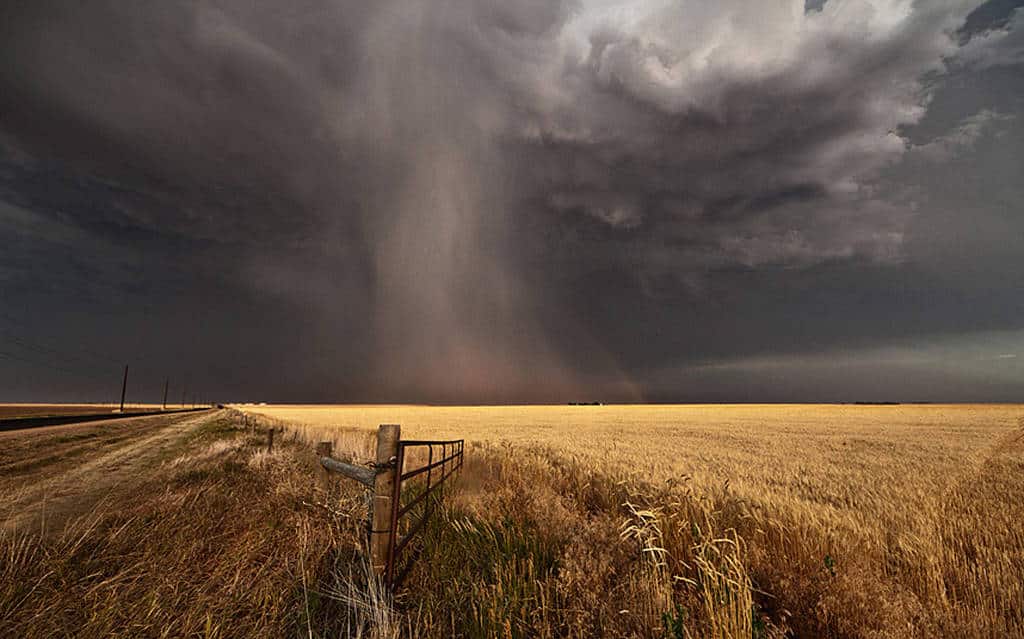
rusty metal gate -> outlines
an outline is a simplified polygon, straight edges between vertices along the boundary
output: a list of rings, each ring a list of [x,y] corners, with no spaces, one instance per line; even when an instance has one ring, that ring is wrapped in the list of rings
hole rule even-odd
[[[442,497],[445,482],[463,466],[464,440],[401,440],[399,424],[383,424],[378,427],[376,462],[362,466],[331,458],[333,443],[329,441],[318,443],[317,454],[325,475],[334,471],[357,481],[370,490],[368,520],[369,552],[372,569],[389,586],[400,584],[412,566],[422,546],[417,547],[414,554],[408,554],[409,547],[414,538],[428,523]],[[406,470],[411,464],[414,468]]]
[[[408,440],[399,442],[396,463],[396,476],[393,489],[391,525],[389,535],[387,562],[384,577],[386,583],[391,586],[400,584],[411,568],[418,553],[408,556],[403,565],[402,558],[414,536],[424,528],[434,513],[437,504],[443,496],[443,488],[445,481],[463,466],[464,439],[454,440]],[[410,470],[405,470],[407,461],[411,461],[417,452],[426,454],[425,464]],[[403,491],[403,487],[411,480],[418,480],[413,491]],[[418,506],[420,510],[418,518],[411,514]],[[403,528],[403,519],[410,523]],[[403,494],[409,495],[403,504]]]

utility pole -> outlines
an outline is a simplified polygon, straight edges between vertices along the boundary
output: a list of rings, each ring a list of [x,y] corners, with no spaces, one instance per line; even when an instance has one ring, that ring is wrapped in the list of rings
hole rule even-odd
[[[124,407],[127,381],[128,377],[128,366],[126,363],[124,370],[124,372],[122,388],[120,404],[120,412],[124,413]]]
[[[169,378],[165,378],[165,385],[164,389],[163,398],[162,410],[166,410],[167,406],[167,399],[169,383]]]

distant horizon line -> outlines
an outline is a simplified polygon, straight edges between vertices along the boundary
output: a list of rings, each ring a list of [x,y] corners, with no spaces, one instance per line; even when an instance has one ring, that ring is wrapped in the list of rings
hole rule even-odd
[[[603,406],[674,406],[729,405],[834,405],[887,406],[910,405],[1024,405],[1024,399],[1019,401],[1005,400],[909,400],[905,401],[861,400],[841,401],[837,400],[819,401],[659,401],[637,402],[465,402],[416,402],[394,401],[369,402],[365,401],[341,402],[281,402],[273,401],[261,402],[245,401],[195,402],[196,406],[202,404],[230,406],[406,406],[429,407],[520,407],[527,406],[550,407],[554,406],[599,408]],[[0,406],[37,405],[74,405],[117,406],[119,402],[99,401],[0,401]],[[137,406],[163,406],[162,402],[144,401],[125,402]],[[168,407],[182,406],[179,402],[169,403]],[[192,402],[185,402],[186,407]]]

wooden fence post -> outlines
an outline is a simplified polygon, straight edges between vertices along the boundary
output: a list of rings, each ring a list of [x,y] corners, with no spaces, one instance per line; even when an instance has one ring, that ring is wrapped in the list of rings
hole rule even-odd
[[[272,452],[273,446],[274,437],[274,433],[275,429],[272,427],[268,431],[268,438],[267,451],[268,453]]]
[[[374,481],[370,536],[370,548],[371,566],[377,575],[383,577],[386,570],[392,529],[394,525],[392,518],[392,504],[394,485],[396,478],[396,468],[400,431],[400,426],[395,424],[381,424],[378,429],[376,454],[377,474]]]
[[[333,450],[333,442],[328,441],[318,443],[316,450],[318,460],[327,457],[331,457]],[[321,464],[321,476],[324,486],[329,486],[329,481],[330,471]]]

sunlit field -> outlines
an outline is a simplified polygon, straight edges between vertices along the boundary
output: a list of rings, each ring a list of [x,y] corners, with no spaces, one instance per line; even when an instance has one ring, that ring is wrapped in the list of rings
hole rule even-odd
[[[250,410],[306,427],[311,440],[356,428],[373,430],[379,423],[400,423],[404,438],[464,438],[470,442],[509,443],[515,446],[542,446],[606,472],[643,477],[655,482],[688,480],[702,490],[720,489],[728,482],[730,491],[741,497],[881,530],[888,529],[891,517],[899,518],[905,529],[907,509],[919,510],[943,498],[942,491],[974,477],[992,463],[1020,430],[1023,406],[957,405],[749,405],[659,406],[528,406],[514,407],[326,406],[283,406],[255,407]]]
[[[367,456],[370,442],[352,431],[371,431],[380,423],[401,423],[405,438],[466,438],[469,459],[454,517],[470,517],[476,527],[516,525],[547,540],[556,556],[543,574],[529,574],[531,595],[518,602],[477,603],[482,623],[504,623],[524,636],[584,636],[602,627],[613,636],[785,636],[1013,636],[1024,634],[1024,406],[1012,405],[689,405],[685,406],[540,406],[506,407],[339,406],[247,406],[242,408],[289,424],[299,441],[336,440],[336,449]],[[478,600],[522,585],[523,574],[495,579],[468,574]],[[637,544],[639,563],[652,559],[645,574],[633,573],[596,546]],[[435,602],[437,616],[459,616]],[[488,552],[469,546],[465,553]]]
[[[1024,406],[741,406],[422,407],[410,406],[334,407],[257,406],[140,418],[1,434],[0,472],[0,636],[47,637],[73,633],[81,637],[187,636],[425,638],[616,638],[683,639],[1022,637],[1024,628]],[[391,594],[369,572],[366,557],[366,494],[353,480],[323,474],[314,453],[315,443],[331,439],[335,457],[371,460],[376,424],[398,422],[407,438],[467,438],[465,464],[415,543],[413,569]],[[270,427],[278,428],[272,451],[266,450]]]

